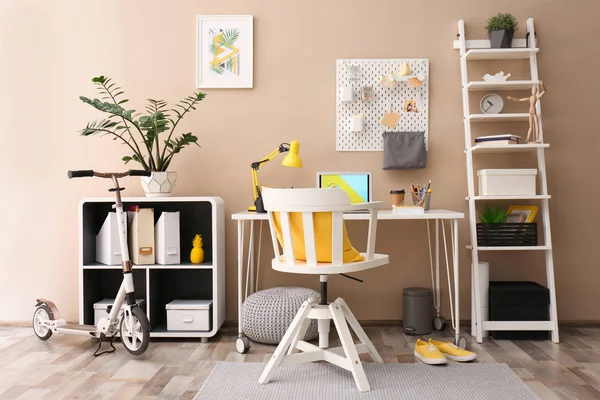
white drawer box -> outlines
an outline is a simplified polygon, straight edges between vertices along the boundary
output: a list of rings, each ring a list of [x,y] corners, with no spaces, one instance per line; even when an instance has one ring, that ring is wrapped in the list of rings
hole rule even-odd
[[[167,331],[211,331],[212,304],[212,300],[175,300],[166,304],[167,316]]]
[[[108,318],[107,306],[114,304],[114,299],[104,299],[94,304],[94,322],[96,325],[101,318]],[[145,299],[137,299],[136,302],[139,307],[143,309],[145,305]]]
[[[536,195],[536,181],[537,169],[485,169],[477,171],[479,186],[479,196],[532,196]]]

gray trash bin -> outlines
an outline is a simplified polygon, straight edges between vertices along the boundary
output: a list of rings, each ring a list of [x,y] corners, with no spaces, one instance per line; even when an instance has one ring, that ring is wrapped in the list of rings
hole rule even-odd
[[[432,333],[432,322],[433,310],[432,293],[431,289],[413,287],[413,288],[403,288],[403,328],[405,333],[415,335],[423,335]]]

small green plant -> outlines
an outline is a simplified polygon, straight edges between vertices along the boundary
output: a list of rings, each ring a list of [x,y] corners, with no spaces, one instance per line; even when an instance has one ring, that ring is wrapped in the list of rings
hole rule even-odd
[[[174,108],[169,110],[167,102],[161,100],[147,99],[146,114],[138,113],[132,109],[125,109],[122,105],[130,101],[122,96],[124,92],[108,77],[101,76],[91,79],[103,99],[91,99],[80,95],[80,100],[107,114],[107,118],[88,123],[79,133],[83,136],[89,136],[99,134],[112,136],[113,140],[119,140],[128,147],[131,153],[121,159],[126,163],[133,161],[138,162],[146,171],[166,171],[175,155],[185,147],[192,144],[199,146],[197,137],[190,132],[174,137],[174,132],[181,119],[189,112],[196,109],[196,104],[205,98],[205,93],[199,92],[185,98],[176,104]],[[170,112],[176,117],[171,119]]]
[[[500,207],[494,207],[486,206],[478,212],[479,222],[486,224],[497,224],[506,222],[508,216],[508,212],[504,209]]]
[[[518,30],[518,24],[516,19],[509,13],[499,13],[487,19],[487,24],[485,28],[488,33],[494,31],[501,30],[505,30],[513,32]]]

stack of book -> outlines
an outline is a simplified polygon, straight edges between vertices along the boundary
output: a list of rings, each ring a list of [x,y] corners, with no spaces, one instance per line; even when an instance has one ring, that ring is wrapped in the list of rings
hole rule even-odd
[[[482,144],[486,146],[499,145],[515,144],[519,144],[520,136],[509,134],[503,134],[499,135],[483,136],[475,138],[475,144]]]

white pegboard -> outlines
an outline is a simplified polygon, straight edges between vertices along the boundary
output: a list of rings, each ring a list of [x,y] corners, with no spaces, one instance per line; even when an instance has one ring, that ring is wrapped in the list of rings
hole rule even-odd
[[[341,59],[336,62],[336,151],[383,151],[383,132],[387,131],[402,132],[425,132],[425,142],[428,149],[428,99],[429,63],[428,59]],[[421,87],[409,87],[406,82],[398,81],[393,88],[385,87],[380,83],[382,76],[393,73],[401,68],[403,62],[407,62],[411,70],[411,75],[419,75],[424,77]],[[392,110],[400,114],[400,119],[395,129],[391,129],[381,123],[384,113],[391,106]],[[360,132],[355,132],[351,130],[352,117],[358,114],[364,114],[364,129]],[[342,102],[343,87],[351,86],[354,94],[354,100],[350,102]],[[418,112],[404,112],[404,100],[416,100]],[[374,98],[370,101],[362,101],[362,87],[372,87]],[[349,66],[359,66],[358,79],[351,80]]]

